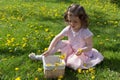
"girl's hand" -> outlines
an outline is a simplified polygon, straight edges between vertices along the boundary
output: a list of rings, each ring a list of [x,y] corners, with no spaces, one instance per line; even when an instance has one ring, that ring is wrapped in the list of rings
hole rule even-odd
[[[43,54],[45,57],[49,55],[49,51],[48,50],[43,53]]]
[[[77,56],[82,55],[80,54],[84,51],[83,50],[79,48],[76,53]]]

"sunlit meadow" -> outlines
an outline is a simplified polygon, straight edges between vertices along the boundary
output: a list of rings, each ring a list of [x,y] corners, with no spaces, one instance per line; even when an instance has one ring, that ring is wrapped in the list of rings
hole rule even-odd
[[[63,19],[63,16],[66,9],[71,3],[76,3],[80,4],[85,7],[87,14],[88,12],[89,20],[89,27],[94,34],[94,38],[93,39],[94,43],[94,47],[100,51],[104,56],[105,58],[103,62],[95,67],[94,69],[92,68],[87,70],[83,70],[79,69],[76,71],[71,70],[73,69],[66,68],[65,71],[65,75],[57,78],[54,80],[120,80],[120,68],[119,70],[120,64],[120,1],[118,0],[0,0],[0,80],[46,80],[48,79],[44,78],[43,67],[42,61],[33,61],[28,58],[28,54],[32,52],[36,53],[37,54],[41,54],[47,49],[50,42],[56,34],[60,32],[66,25]]]

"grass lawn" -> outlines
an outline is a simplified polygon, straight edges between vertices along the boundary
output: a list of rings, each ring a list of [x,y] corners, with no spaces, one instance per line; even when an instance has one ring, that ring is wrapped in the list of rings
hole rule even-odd
[[[65,74],[63,78],[60,80],[120,80],[120,68],[119,70],[120,64],[120,1],[118,0],[0,0],[0,80],[49,80],[45,78],[44,79],[43,66],[42,61],[33,61],[28,58],[28,54],[32,52],[39,54],[43,53],[47,48],[49,44],[53,37],[63,29],[66,25],[63,19],[63,15],[67,7],[72,3],[77,3],[82,5],[85,9],[89,16],[89,20],[90,24],[89,26],[90,30],[94,33],[94,47],[101,52],[104,56],[104,60],[101,64],[97,65],[95,69],[91,72],[88,70],[83,70],[81,74],[77,71],[74,71],[68,68],[65,69]]]

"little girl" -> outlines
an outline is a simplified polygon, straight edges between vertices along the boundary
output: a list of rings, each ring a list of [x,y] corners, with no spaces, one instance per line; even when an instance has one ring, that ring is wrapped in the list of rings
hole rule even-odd
[[[73,4],[68,7],[66,13],[65,11],[64,18],[65,20],[68,24],[68,26],[63,29],[52,41],[49,46],[48,50],[41,55],[36,55],[33,53],[32,53],[28,56],[32,59],[36,60],[40,60],[43,55],[46,56],[53,54],[59,50],[61,51],[61,54],[65,54],[66,56],[65,60],[66,64],[66,66],[67,66],[74,69],[75,70],[79,68],[83,69],[87,69],[94,66],[99,63],[103,60],[103,57],[100,52],[99,53],[96,49],[92,48],[93,46],[92,40],[93,34],[88,28],[88,17],[83,7],[77,4]],[[60,40],[65,36],[69,37],[68,38],[68,40]]]

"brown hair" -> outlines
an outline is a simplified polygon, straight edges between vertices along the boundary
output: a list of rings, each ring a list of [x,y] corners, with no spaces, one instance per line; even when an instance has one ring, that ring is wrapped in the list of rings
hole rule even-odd
[[[69,12],[73,14],[74,16],[78,16],[81,21],[82,26],[83,28],[87,28],[88,26],[88,17],[83,7],[77,4],[73,4],[71,5],[70,5],[64,15],[64,18],[66,22],[69,22],[68,17],[69,14],[67,13]]]

